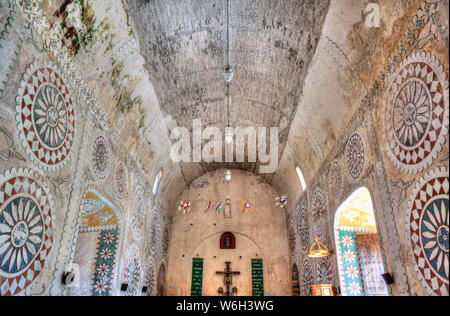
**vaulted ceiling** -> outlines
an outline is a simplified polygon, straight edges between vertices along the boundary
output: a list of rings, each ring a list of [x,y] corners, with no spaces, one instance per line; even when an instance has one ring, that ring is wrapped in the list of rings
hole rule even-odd
[[[226,54],[227,42],[227,0],[126,0],[129,19],[137,38],[159,101],[160,107],[167,122],[192,129],[192,119],[202,119],[202,126],[216,126],[224,130],[229,116],[230,126],[241,127],[279,127],[279,157],[283,153],[303,90],[304,81],[317,47],[329,5],[329,0],[268,0],[264,1],[244,0],[229,0],[230,62],[234,69],[235,75],[230,87],[230,105],[228,109],[227,86],[223,78],[223,72],[227,62]],[[181,164],[181,171],[187,185],[206,172],[225,167],[258,172],[258,163],[231,164]]]

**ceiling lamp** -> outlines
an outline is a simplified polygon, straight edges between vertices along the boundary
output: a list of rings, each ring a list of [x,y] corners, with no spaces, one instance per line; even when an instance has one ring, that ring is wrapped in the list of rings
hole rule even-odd
[[[227,66],[223,74],[223,79],[224,77],[225,82],[230,83],[232,80],[234,76],[233,68],[231,66]]]
[[[315,258],[320,258],[325,257],[330,255],[330,252],[325,245],[319,242],[317,238],[316,237],[315,242],[311,247],[308,253],[308,257]]]
[[[226,59],[227,57],[226,63],[227,65],[224,72],[223,77],[226,83],[230,83],[232,80],[234,76],[233,68],[230,65],[230,25],[229,4],[229,0],[226,0],[226,6],[227,12],[226,10],[227,20],[226,41],[227,41],[226,52]]]
[[[225,177],[226,181],[229,182],[230,182],[232,175],[232,174],[231,170],[226,170]]]

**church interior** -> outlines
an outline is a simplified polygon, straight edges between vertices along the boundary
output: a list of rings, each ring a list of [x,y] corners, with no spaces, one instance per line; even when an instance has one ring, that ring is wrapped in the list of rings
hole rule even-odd
[[[449,296],[449,0],[0,0],[0,296]]]

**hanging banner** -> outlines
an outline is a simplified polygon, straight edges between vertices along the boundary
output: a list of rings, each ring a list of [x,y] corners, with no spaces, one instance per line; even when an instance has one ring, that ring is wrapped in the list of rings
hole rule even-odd
[[[263,272],[263,260],[261,259],[252,259],[252,294],[254,296],[264,296],[264,291]]]
[[[193,258],[192,274],[191,295],[192,296],[202,296],[202,292],[203,272],[203,258]]]

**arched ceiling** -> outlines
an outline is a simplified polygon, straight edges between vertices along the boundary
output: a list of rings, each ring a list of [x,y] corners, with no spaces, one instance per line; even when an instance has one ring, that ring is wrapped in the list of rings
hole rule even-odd
[[[129,19],[140,45],[163,115],[173,125],[184,126],[191,130],[193,119],[201,119],[203,127],[216,126],[224,130],[229,116],[230,126],[239,127],[279,127],[279,157],[283,153],[302,93],[303,84],[320,38],[324,22],[329,6],[329,0],[268,0],[264,1],[244,0],[229,0],[230,32],[230,61],[236,75],[230,86],[230,107],[228,111],[227,85],[222,76],[226,60],[227,0],[126,0]],[[211,164],[181,164],[181,172],[187,185],[206,172],[220,168],[242,169],[254,172],[259,170],[258,163]]]

